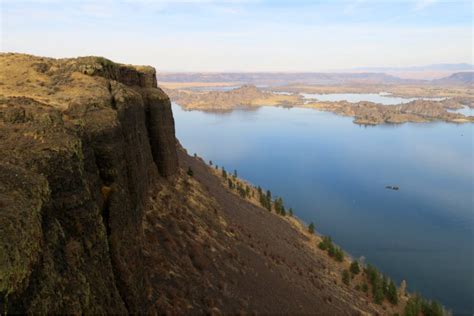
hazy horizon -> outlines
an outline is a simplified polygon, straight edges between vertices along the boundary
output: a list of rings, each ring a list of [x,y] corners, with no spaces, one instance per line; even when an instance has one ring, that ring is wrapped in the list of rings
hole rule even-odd
[[[36,0],[22,1],[3,0],[2,5],[1,47],[3,52],[16,52],[53,57],[73,57],[91,55],[103,56],[118,62],[130,64],[149,64],[164,72],[300,72],[357,71],[366,68],[409,67],[436,64],[472,63],[473,42],[472,1],[453,1],[417,0],[395,1],[354,0],[350,1],[331,1],[187,0],[173,1],[169,0],[79,1]]]

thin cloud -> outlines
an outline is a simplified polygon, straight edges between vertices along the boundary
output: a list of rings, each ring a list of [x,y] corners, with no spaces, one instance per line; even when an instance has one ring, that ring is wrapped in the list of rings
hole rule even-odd
[[[418,0],[415,6],[415,11],[421,11],[433,5],[438,1],[436,0]]]

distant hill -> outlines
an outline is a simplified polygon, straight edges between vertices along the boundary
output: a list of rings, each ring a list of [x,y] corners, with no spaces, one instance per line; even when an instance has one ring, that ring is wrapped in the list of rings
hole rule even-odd
[[[474,72],[459,72],[451,75],[447,77],[431,81],[433,82],[433,83],[445,85],[473,85],[474,83]]]
[[[411,83],[411,81],[398,78],[387,74],[379,73],[287,73],[277,73],[264,72],[260,73],[161,73],[157,76],[159,81],[174,82],[236,82],[257,85],[283,85],[299,83],[306,84],[335,85],[340,84],[386,84]]]
[[[458,63],[454,64],[445,63],[441,64],[435,64],[419,66],[405,67],[366,67],[354,68],[358,71],[381,72],[385,73],[390,72],[407,72],[412,71],[419,72],[417,71],[435,72],[433,71],[440,72],[455,72],[470,71],[474,71],[474,65],[466,63]]]

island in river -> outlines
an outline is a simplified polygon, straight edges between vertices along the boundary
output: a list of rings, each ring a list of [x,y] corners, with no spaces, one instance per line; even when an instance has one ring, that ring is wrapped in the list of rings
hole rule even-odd
[[[456,111],[466,107],[472,109],[474,97],[469,86],[457,86],[417,85],[363,85],[327,86],[304,84],[291,84],[283,86],[266,86],[262,87],[246,84],[238,86],[234,81],[227,86],[222,83],[207,89],[203,83],[182,83],[178,84],[164,82],[160,83],[172,100],[187,110],[196,110],[221,112],[230,111],[236,108],[251,108],[263,106],[302,107],[332,112],[340,115],[354,117],[354,124],[373,125],[391,123],[442,121],[457,123],[474,122],[474,116],[468,116]],[[409,102],[397,104],[385,104],[367,101],[350,102],[346,100],[327,101],[305,96],[305,93],[379,93],[382,91],[395,97],[408,98]]]

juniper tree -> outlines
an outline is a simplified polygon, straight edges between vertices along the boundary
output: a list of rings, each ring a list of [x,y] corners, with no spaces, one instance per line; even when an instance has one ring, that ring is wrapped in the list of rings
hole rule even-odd
[[[308,231],[310,234],[314,234],[315,228],[315,226],[313,222],[312,221],[308,227]]]
[[[387,292],[386,296],[390,303],[391,303],[394,305],[398,304],[398,296],[397,289],[392,279],[389,283],[388,285]]]
[[[189,168],[188,166],[187,175],[191,177],[193,176],[193,171],[190,166]]]
[[[275,212],[278,214],[283,214],[284,212],[284,210],[283,201],[281,197],[279,197],[275,199],[274,206]]]
[[[344,258],[344,254],[343,250],[339,247],[336,247],[335,250],[335,259],[340,262],[343,262]]]
[[[356,275],[360,273],[360,269],[359,264],[357,260],[355,260],[351,263],[350,270],[353,275]]]
[[[349,271],[345,269],[344,271],[343,269],[342,276],[342,280],[344,284],[349,285],[350,281],[350,275]]]

